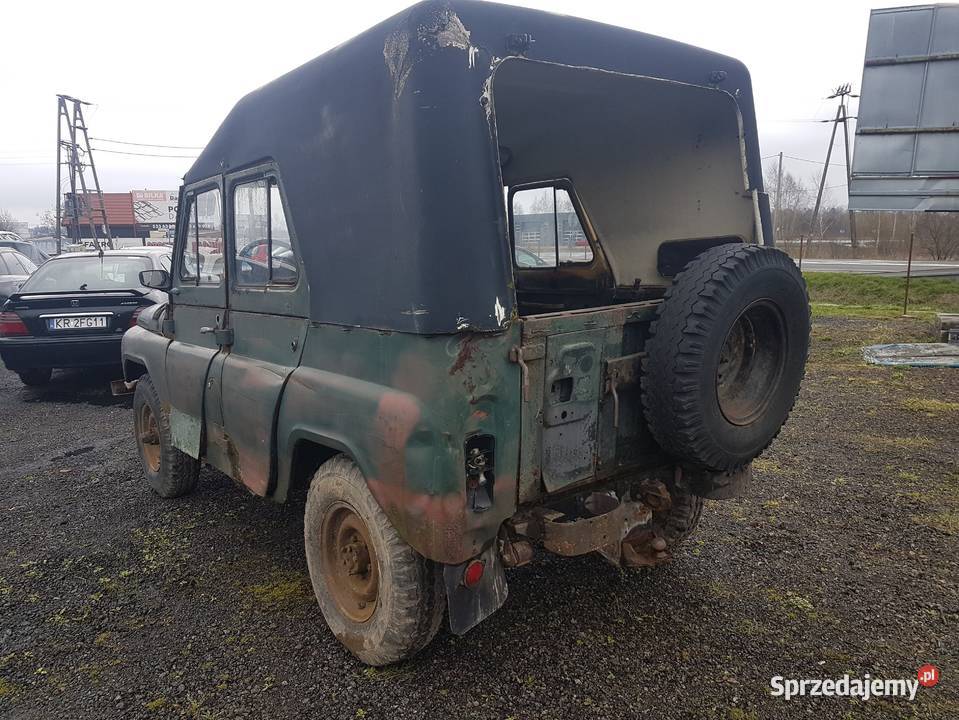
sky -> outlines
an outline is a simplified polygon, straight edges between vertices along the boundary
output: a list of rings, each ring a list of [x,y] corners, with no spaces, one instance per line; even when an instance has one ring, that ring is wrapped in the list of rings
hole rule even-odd
[[[195,156],[233,105],[241,96],[412,4],[406,0],[339,3],[274,0],[270,2],[173,0],[138,3],[97,0],[75,3],[35,0],[6,4],[0,80],[0,208],[31,224],[55,204],[56,93],[65,93],[93,103],[84,110],[92,138],[188,148],[147,148],[101,141],[91,142],[103,191],[124,192],[133,189],[177,189],[192,157],[143,157],[110,151]],[[835,115],[835,101],[826,99],[832,89],[846,81],[859,88],[870,9],[911,3],[851,0],[757,1],[682,0],[677,2],[589,0],[520,0],[512,3],[622,26],[703,47],[743,60],[752,73],[762,156],[784,155],[823,161],[831,125],[819,121]],[[845,204],[845,171],[841,164],[829,167],[826,204]],[[817,181],[822,165],[786,157],[784,169],[811,183]],[[833,162],[843,162],[841,141],[834,152]]]

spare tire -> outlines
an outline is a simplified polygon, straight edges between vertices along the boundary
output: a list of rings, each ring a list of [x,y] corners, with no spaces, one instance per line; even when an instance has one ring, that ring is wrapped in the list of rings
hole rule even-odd
[[[739,469],[760,454],[778,434],[794,404],[804,372],[809,343],[810,315],[806,285],[794,262],[783,252],[773,248],[737,243],[714,247],[696,256],[673,280],[651,326],[643,363],[642,400],[645,417],[654,438],[665,451],[684,462],[719,472]]]

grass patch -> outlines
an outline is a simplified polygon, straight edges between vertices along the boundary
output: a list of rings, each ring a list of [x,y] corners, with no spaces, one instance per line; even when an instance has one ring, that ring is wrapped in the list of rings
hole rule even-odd
[[[168,706],[169,702],[165,697],[161,696],[145,703],[145,707],[149,710],[154,712],[158,712],[162,710]]]
[[[952,510],[948,510],[943,512],[918,515],[913,515],[912,520],[918,524],[936,529],[951,535],[959,535],[959,512]]]
[[[0,699],[10,697],[15,694],[17,689],[16,686],[11,683],[4,678],[0,678]]]
[[[891,447],[903,450],[916,450],[928,448],[935,446],[935,441],[931,438],[920,436],[890,437],[871,435],[862,435],[860,443],[868,449],[881,452]]]
[[[825,273],[813,272],[804,274],[814,312],[821,315],[837,314],[870,317],[891,317],[901,314],[905,289],[905,278],[845,273]],[[910,310],[927,313],[959,311],[959,281],[947,278],[923,278],[911,278],[910,285]]]
[[[951,402],[930,398],[911,398],[902,402],[902,406],[907,410],[914,412],[921,412],[933,415],[959,411],[959,402]]]

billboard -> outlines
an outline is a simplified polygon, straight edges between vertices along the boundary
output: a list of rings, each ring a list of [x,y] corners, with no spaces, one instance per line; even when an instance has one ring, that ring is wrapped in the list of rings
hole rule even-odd
[[[174,190],[133,190],[131,193],[135,220],[138,225],[143,225],[155,230],[167,230],[175,228],[178,192]]]
[[[959,4],[923,5],[873,10],[870,17],[855,141],[855,150],[849,190],[849,210],[959,211]]]

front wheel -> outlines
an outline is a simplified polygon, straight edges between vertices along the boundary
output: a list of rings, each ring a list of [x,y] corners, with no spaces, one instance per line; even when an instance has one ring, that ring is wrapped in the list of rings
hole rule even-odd
[[[141,464],[148,483],[157,494],[165,498],[180,497],[192,491],[196,486],[199,469],[198,461],[173,446],[169,418],[162,408],[158,393],[149,375],[143,375],[137,383],[133,403],[135,432]]]
[[[314,592],[327,623],[336,637],[362,662],[377,666],[393,663],[410,657],[428,644],[438,631],[446,604],[441,567],[420,555],[400,537],[368,489],[361,471],[353,461],[341,455],[325,462],[314,475],[307,498],[304,526],[305,551]]]

